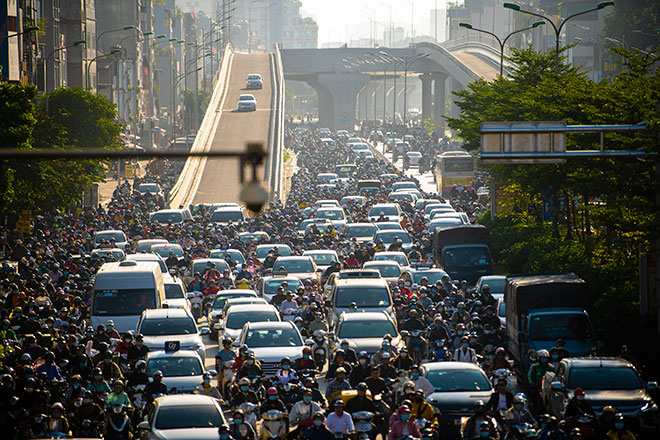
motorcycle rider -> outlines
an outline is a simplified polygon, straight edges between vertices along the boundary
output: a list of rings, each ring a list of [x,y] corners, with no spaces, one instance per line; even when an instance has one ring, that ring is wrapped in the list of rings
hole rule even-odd
[[[266,412],[274,409],[278,410],[282,412],[287,412],[286,406],[282,400],[278,398],[278,390],[274,387],[269,387],[266,392],[267,398],[261,405],[259,409],[259,415],[261,416]]]
[[[391,340],[384,338],[381,343],[381,347],[371,358],[371,366],[380,365],[382,362],[382,357],[385,352],[391,355],[395,355],[395,350],[391,344]]]
[[[414,383],[414,390],[422,390],[426,398],[433,393],[435,389],[428,379],[420,374],[419,367],[416,365],[412,365],[410,369],[410,378]]]
[[[326,390],[325,396],[328,401],[331,401],[337,397],[342,391],[351,389],[350,384],[345,380],[346,374],[346,369],[343,367],[338,367],[335,372],[335,378],[327,385]]]
[[[311,334],[318,330],[322,330],[323,332],[327,332],[328,328],[326,323],[323,318],[323,314],[320,312],[316,312],[314,316],[314,320],[310,323],[308,327]]]
[[[373,396],[382,395],[383,397],[387,396],[391,392],[388,388],[387,384],[384,379],[380,375],[381,368],[379,365],[371,367],[370,377],[365,380],[365,382],[370,391]]]
[[[259,398],[256,393],[256,392],[250,389],[250,379],[243,377],[238,382],[238,388],[237,392],[232,393],[232,398],[230,404],[233,407],[237,407],[241,404],[247,402],[255,404],[259,404]]]
[[[336,377],[336,369],[342,368],[345,374],[347,371],[349,374],[352,369],[350,365],[345,362],[345,356],[343,350],[337,350],[335,357],[335,361],[329,365],[325,378],[327,382],[328,381]]]
[[[373,413],[377,413],[378,409],[372,399],[368,397],[366,393],[368,388],[367,384],[365,382],[361,382],[356,385],[357,395],[346,402],[345,410],[350,414],[360,411],[368,411]]]
[[[351,415],[345,412],[344,411],[344,403],[340,398],[334,402],[334,411],[328,415],[325,422],[329,430],[334,433],[336,438],[338,434],[343,434],[344,438],[350,436],[355,430]]]
[[[384,379],[389,379],[394,380],[397,376],[397,372],[395,368],[392,363],[392,356],[388,353],[383,353],[382,358],[382,363],[380,366],[380,376]]]
[[[409,370],[414,363],[414,360],[409,356],[407,347],[403,347],[400,351],[398,356],[394,359],[393,363],[393,367],[397,370]]]
[[[277,371],[275,375],[276,379],[275,384],[282,385],[282,386],[287,384],[293,380],[298,380],[295,370],[291,368],[291,363],[290,358],[286,357],[281,360],[281,368]]]
[[[454,312],[450,320],[452,327],[456,327],[460,323],[467,325],[471,320],[470,313],[466,309],[465,302],[461,301],[457,304],[457,308]]]
[[[441,339],[447,341],[449,340],[449,334],[444,324],[443,319],[441,314],[436,314],[433,319],[433,323],[430,327],[428,337],[430,341],[435,341]]]
[[[406,405],[401,405],[397,411],[398,417],[394,418],[390,425],[390,429],[388,437],[389,440],[400,440],[409,436],[413,438],[421,438],[421,433],[414,417],[412,417],[410,408]]]
[[[456,349],[453,355],[452,360],[458,362],[464,362],[477,363],[477,359],[475,350],[469,346],[469,337],[464,336],[461,341],[461,347]]]
[[[474,413],[467,421],[463,430],[463,440],[471,440],[480,437],[480,425],[485,422],[489,424],[489,435],[495,438],[498,438],[497,426],[495,421],[491,418],[487,416],[485,406],[483,400],[479,400],[473,405]]]
[[[163,375],[162,371],[158,370],[152,375],[152,381],[146,385],[144,391],[145,397],[152,397],[157,394],[161,394],[163,395],[168,394],[168,389],[166,384],[162,382]]]
[[[313,401],[312,390],[305,387],[302,392],[302,399],[294,404],[291,410],[289,417],[290,426],[295,427],[295,429],[289,433],[289,439],[298,438],[301,433],[313,426],[313,415],[323,410],[318,403]]]
[[[545,374],[550,371],[554,372],[555,370],[553,366],[549,362],[549,355],[548,350],[542,349],[537,352],[538,362],[532,365],[529,370],[528,375],[529,390],[528,394],[531,398],[531,403],[533,408],[541,408],[541,383]]]
[[[66,435],[64,436],[71,436],[71,434],[68,420],[65,416],[65,411],[63,405],[59,402],[55,402],[51,407],[51,414],[46,423],[47,429],[47,433],[61,433]]]
[[[513,394],[507,390],[508,381],[504,378],[498,378],[495,389],[486,405],[487,411],[501,422],[503,421],[499,419],[499,414],[504,412],[513,405],[514,398]]]
[[[235,409],[232,414],[233,418],[232,423],[230,427],[230,434],[233,439],[240,440],[256,440],[256,435],[255,431],[250,423],[245,423],[245,419],[243,411],[240,409]]]
[[[128,351],[127,360],[131,363],[133,363],[139,359],[146,359],[146,357],[149,352],[149,347],[144,344],[144,338],[142,334],[138,334],[135,338],[135,342]]]
[[[615,416],[614,428],[607,432],[608,440],[635,440],[635,436],[632,432],[625,428],[624,419],[623,415],[621,413],[617,413]]]
[[[482,325],[485,327],[486,324],[489,324],[492,329],[498,330],[501,326],[500,319],[496,316],[494,307],[491,305],[485,306],[484,312],[481,316]]]
[[[511,427],[518,425],[529,424],[533,426],[538,424],[530,412],[526,407],[526,399],[521,395],[516,395],[513,400],[513,406],[504,413],[504,419],[508,426]]]
[[[125,413],[125,407],[119,403],[112,406],[112,410],[109,412],[105,426],[105,431],[104,438],[110,440],[128,440],[131,438],[133,429],[130,419]]]
[[[327,427],[324,422],[324,413],[320,411],[315,413],[313,417],[313,425],[309,428],[304,431],[302,437],[303,440],[333,440],[334,438],[333,433],[329,431]]]
[[[295,360],[293,367],[295,371],[313,370],[316,371],[317,367],[316,363],[312,356],[312,350],[309,346],[305,346],[302,352],[303,356]]]
[[[208,372],[204,372],[202,383],[198,384],[195,389],[195,392],[199,394],[210,396],[221,401],[222,397],[217,387],[211,386],[211,381],[212,375]]]
[[[130,408],[131,404],[130,399],[124,390],[124,385],[121,379],[116,379],[113,383],[113,389],[112,393],[108,394],[105,405],[106,410],[114,405],[123,405]]]
[[[355,365],[358,361],[357,354],[354,349],[350,347],[349,341],[344,339],[340,343],[340,347],[344,354],[344,361],[351,365]]]
[[[596,415],[592,407],[586,398],[585,392],[582,388],[578,387],[573,392],[574,396],[570,399],[566,406],[565,417],[566,419],[575,418],[586,415],[592,416]]]
[[[238,372],[238,378],[249,377],[247,378],[259,377],[263,375],[263,371],[260,363],[255,357],[254,352],[248,352],[247,358],[246,360]]]
[[[361,351],[358,356],[358,364],[352,370],[350,374],[349,379],[350,384],[354,387],[359,383],[364,381],[370,375],[371,369],[369,365],[369,354],[365,351]]]
[[[235,440],[231,435],[229,426],[225,424],[222,424],[218,429],[218,435],[219,440]]]
[[[417,419],[424,419],[433,422],[435,417],[433,407],[429,403],[425,401],[424,393],[420,388],[413,393],[412,401],[411,414]]]
[[[103,356],[103,360],[97,364],[97,368],[101,369],[104,379],[109,380],[117,378],[124,379],[120,367],[113,360],[113,353],[108,349]]]

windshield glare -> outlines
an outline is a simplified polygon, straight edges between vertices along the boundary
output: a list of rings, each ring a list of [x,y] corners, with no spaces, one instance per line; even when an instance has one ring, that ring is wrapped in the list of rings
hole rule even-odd
[[[374,236],[374,241],[377,241],[378,239],[382,239],[384,243],[392,243],[394,240],[394,238],[399,238],[402,243],[411,243],[410,236],[406,232],[402,231],[393,231],[391,232],[380,232]]]
[[[155,428],[159,430],[176,429],[201,428],[218,428],[225,423],[220,413],[216,407],[212,405],[197,405],[193,406],[175,406],[161,407],[157,415],[155,423]]]
[[[240,222],[244,220],[243,217],[242,212],[238,211],[217,211],[212,214],[211,222],[226,223],[233,222]]]
[[[193,274],[199,273],[202,274],[206,271],[207,265],[207,261],[202,261],[198,262],[193,262]],[[218,261],[212,261],[218,271],[222,272],[225,270],[230,270],[228,265],[223,259]]]
[[[181,248],[177,246],[167,247],[162,247],[157,245],[151,246],[151,252],[159,255],[164,258],[168,258],[172,251],[176,257],[183,257],[183,252]]]
[[[156,213],[151,216],[151,222],[166,223],[174,223],[182,221],[182,217],[181,213]]]
[[[568,388],[572,389],[580,387],[586,390],[625,390],[642,389],[643,387],[635,371],[627,367],[595,367],[591,368],[571,368],[568,380]]]
[[[97,234],[96,238],[96,242],[99,243],[103,241],[109,241],[114,239],[116,243],[117,242],[122,242],[126,241],[126,239],[123,233],[124,232],[104,232],[106,233],[101,233]]]
[[[311,261],[304,259],[306,260],[292,260],[276,261],[274,267],[279,271],[285,270],[288,273],[309,273],[315,271]]]
[[[150,378],[158,370],[162,371],[164,377],[174,377],[199,376],[203,374],[203,368],[198,359],[194,357],[170,357],[166,358],[153,358],[148,360],[146,373]]]
[[[351,237],[366,237],[373,236],[379,229],[375,226],[349,226],[347,229],[348,235]]]
[[[164,284],[166,299],[180,299],[185,298],[184,292],[180,285],[178,284]]]
[[[247,293],[243,294],[222,295],[218,294],[215,299],[212,306],[213,310],[222,310],[227,300],[228,299],[233,298],[252,297],[256,298],[256,295],[253,293]]]
[[[225,324],[227,328],[232,329],[241,329],[245,323],[250,322],[260,322],[279,321],[277,314],[274,312],[250,312],[232,313],[230,311]]]
[[[399,266],[395,265],[387,264],[381,265],[370,265],[365,267],[369,269],[374,269],[379,271],[382,277],[396,277],[400,276],[401,272]]]
[[[490,384],[483,372],[474,370],[433,370],[428,372],[426,377],[431,382],[436,392],[482,391],[489,391],[491,388]]]
[[[332,262],[337,260],[336,255],[332,254],[310,254],[309,256],[311,257],[314,262],[318,265],[330,265]]]
[[[346,321],[341,324],[338,334],[338,338],[343,339],[368,338],[381,338],[387,334],[392,335],[398,334],[393,324],[388,321]]]
[[[368,216],[373,217],[379,217],[381,212],[386,216],[398,216],[398,212],[396,208],[392,206],[375,206],[370,209]]]
[[[551,314],[547,315],[534,316],[530,325],[530,339],[537,340],[556,340],[560,338],[567,339],[581,340],[590,339],[592,335],[591,327],[586,316],[582,314]]]
[[[153,319],[146,319],[142,321],[139,333],[141,333],[145,336],[160,336],[164,335],[193,334],[197,334],[197,329],[192,319],[188,318],[155,318]]]
[[[350,307],[352,303],[356,304],[358,308],[373,307],[386,307],[390,306],[390,297],[388,289],[385,287],[371,287],[367,286],[351,287],[346,286],[346,287],[337,288],[335,296],[335,307]]]
[[[95,291],[93,301],[93,315],[120,316],[127,316],[140,315],[144,310],[149,309],[156,308],[156,294],[154,289],[135,289],[131,290],[119,290]]]
[[[257,258],[266,258],[266,255],[267,257],[269,251],[273,249],[273,246],[263,246],[265,247],[260,247],[256,249]],[[291,254],[291,250],[287,247],[289,246],[277,246],[277,247],[279,251],[279,255],[284,256],[290,256]]]
[[[339,210],[319,210],[316,214],[317,219],[318,218],[325,218],[331,220],[342,220],[344,219],[344,215],[343,211]]]
[[[489,249],[485,247],[470,247],[468,248],[454,248],[445,250],[444,255],[445,267],[465,267],[482,266],[487,265],[491,262]]]
[[[291,347],[302,346],[302,341],[298,333],[294,329],[288,328],[286,329],[275,329],[249,330],[246,335],[244,342],[249,348],[274,347],[282,346]]]
[[[374,257],[374,261],[379,261],[386,260],[393,261],[397,262],[400,266],[407,266],[410,264],[409,263],[406,256],[404,255],[378,255]]]
[[[269,280],[264,283],[264,294],[269,295],[273,295],[277,292],[277,288],[282,285],[282,280]],[[287,279],[288,287],[284,290],[291,291],[296,291],[298,287],[302,286],[302,283],[298,280],[291,280]]]
[[[422,278],[427,277],[429,284],[434,284],[438,281],[441,281],[443,276],[448,275],[443,271],[416,271],[413,275],[413,283],[421,283]]]

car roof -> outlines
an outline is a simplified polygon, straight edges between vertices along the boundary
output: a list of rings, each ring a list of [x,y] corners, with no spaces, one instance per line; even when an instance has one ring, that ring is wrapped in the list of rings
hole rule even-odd
[[[289,321],[279,321],[281,322],[273,321],[269,321],[267,322],[249,322],[246,324],[250,329],[255,330],[269,330],[288,329],[295,328],[293,322]]]
[[[344,321],[387,321],[392,322],[391,317],[384,312],[356,312],[352,313],[343,313],[341,319]]]
[[[567,363],[567,366],[575,368],[582,368],[598,366],[607,367],[633,367],[633,365],[628,361],[622,358],[610,357],[577,357],[573,358],[566,358],[562,361]]]
[[[171,318],[191,317],[191,316],[187,310],[183,308],[161,308],[157,309],[150,309],[144,310],[143,315],[145,319]]]
[[[379,251],[374,254],[374,258],[376,256],[382,255],[389,256],[396,255],[405,256],[405,253],[401,251]]]
[[[237,304],[235,305],[231,305],[227,310],[227,316],[231,313],[239,313],[262,312],[269,312],[271,311],[277,313],[278,311],[276,307],[270,304]]]
[[[276,243],[278,244],[260,244],[256,246],[257,249],[261,248],[268,247],[272,249],[274,247],[283,248],[287,248],[291,249],[290,248],[287,244]]]
[[[356,287],[365,286],[388,287],[389,285],[387,281],[383,278],[347,278],[349,279],[338,278],[336,282],[337,287],[345,285],[356,286]]]
[[[310,258],[308,254],[303,256],[282,256],[278,257],[276,261],[306,261],[311,260],[311,256]]]
[[[167,352],[159,350],[151,350],[147,355],[147,360],[151,359],[174,358],[197,358],[203,366],[203,364],[200,357],[196,351],[190,350],[181,350],[174,352]]]
[[[479,366],[473,363],[467,362],[431,362],[423,364],[423,367],[428,371],[451,370],[474,370],[483,371]]]
[[[334,250],[330,249],[317,249],[313,250],[306,250],[303,252],[303,256],[306,256],[318,254],[328,254],[328,253],[332,254],[336,254],[338,253]]]
[[[158,248],[182,248],[180,244],[174,243],[156,243],[152,245],[151,249]]]
[[[137,261],[163,261],[162,257],[160,255],[153,253],[136,253],[134,254],[129,254],[126,256],[128,260]]]
[[[166,395],[155,399],[155,403],[160,407],[198,406],[215,405],[217,400],[209,396],[201,394],[177,394],[175,395]]]
[[[363,264],[363,267],[367,267],[385,265],[393,265],[399,266],[399,263],[395,261],[389,260],[379,260],[377,261],[368,261]]]

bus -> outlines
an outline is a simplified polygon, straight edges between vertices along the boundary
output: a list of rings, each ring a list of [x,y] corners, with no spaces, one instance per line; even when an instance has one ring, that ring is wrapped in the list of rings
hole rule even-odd
[[[465,188],[471,186],[474,176],[474,172],[475,162],[474,157],[467,152],[463,151],[447,151],[438,155],[436,159],[436,166],[434,172],[436,179],[438,190],[441,194],[448,194],[454,185],[463,185]]]

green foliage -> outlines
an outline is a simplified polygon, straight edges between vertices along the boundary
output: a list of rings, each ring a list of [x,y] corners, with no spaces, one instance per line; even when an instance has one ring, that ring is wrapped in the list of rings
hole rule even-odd
[[[608,36],[626,42],[626,47],[657,48],[659,41],[659,36],[653,36],[660,27],[660,3],[656,0],[627,0],[615,2],[614,8],[609,8],[610,12],[605,18],[604,34]],[[646,35],[639,33],[633,32],[633,30],[638,30],[652,35]]]
[[[3,82],[0,86],[0,133],[6,141],[3,147],[24,149],[39,148],[118,148],[120,128],[115,122],[116,112],[114,105],[102,97],[78,88],[61,88],[49,93],[49,114],[45,110],[45,98],[35,105],[36,88]],[[96,181],[102,180],[105,173],[103,163],[95,160],[7,160],[0,165],[0,210],[16,212],[26,208],[35,212],[50,212],[63,209],[80,200],[83,191]]]
[[[596,320],[601,327],[616,329],[616,324],[628,319],[637,319],[637,269],[639,250],[648,250],[660,232],[660,225],[654,200],[660,184],[656,177],[653,162],[624,159],[572,159],[563,164],[541,165],[500,165],[486,167],[498,184],[505,184],[504,198],[498,204],[504,213],[494,221],[485,215],[481,222],[491,227],[496,258],[509,273],[573,271],[589,283],[593,296]],[[625,68],[612,84],[606,81],[595,83],[572,67],[562,65],[558,76],[554,70],[554,53],[537,53],[530,50],[513,51],[512,58],[517,67],[509,78],[487,82],[480,79],[458,94],[461,116],[447,121],[465,141],[465,149],[476,150],[480,143],[479,125],[484,121],[565,121],[569,124],[634,124],[644,120],[649,122],[650,133],[656,133],[660,127],[660,76],[653,66],[659,60],[658,53],[629,52],[619,48],[616,53],[626,59]],[[656,153],[660,151],[660,139],[655,135],[620,134],[606,135],[605,144],[607,149],[642,149]],[[570,135],[567,140],[568,149],[599,149],[598,134]],[[552,221],[543,222],[543,202],[553,201]],[[620,344],[619,334],[608,334],[608,341]]]
[[[183,102],[184,108],[184,122],[187,132],[196,131],[203,118],[210,101],[210,94],[204,90],[199,90],[197,97],[198,112],[199,120],[195,123],[195,89],[186,89],[184,92]]]

